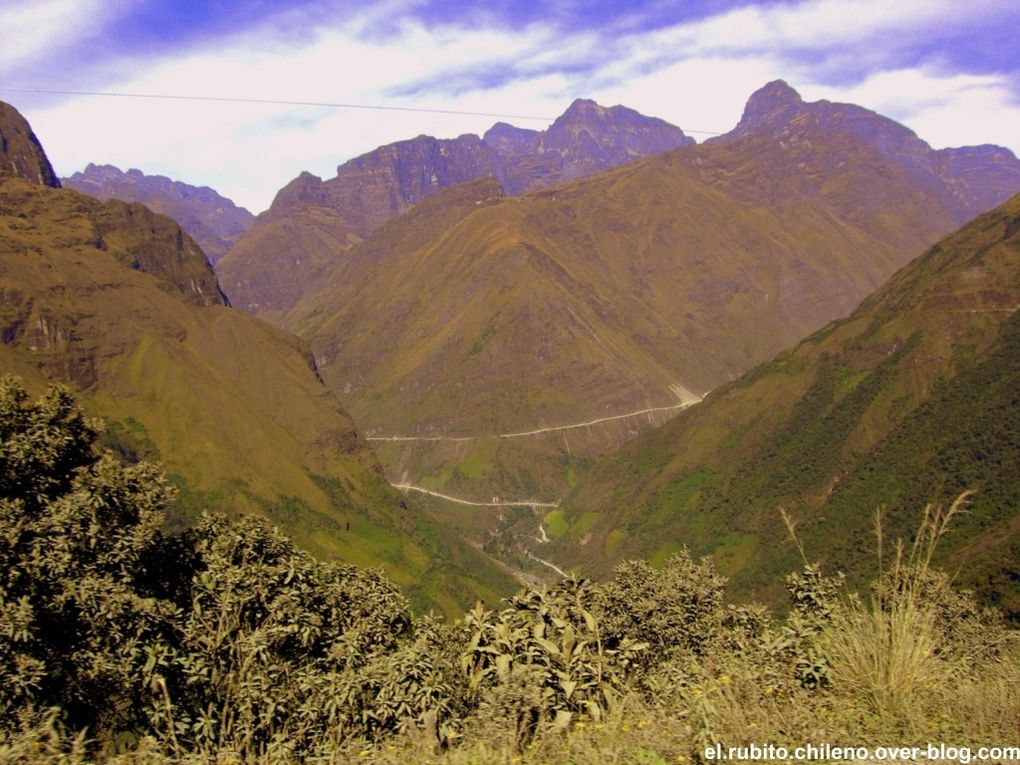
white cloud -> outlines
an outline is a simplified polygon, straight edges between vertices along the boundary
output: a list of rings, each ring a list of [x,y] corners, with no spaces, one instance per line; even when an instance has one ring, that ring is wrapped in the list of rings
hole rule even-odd
[[[452,137],[468,131],[483,132],[495,118],[388,111],[220,103],[208,101],[152,100],[83,97],[28,115],[59,173],[68,174],[93,161],[140,167],[147,172],[160,172],[188,182],[206,184],[256,210],[266,207],[277,189],[304,169],[329,177],[339,162],[382,144],[424,133]],[[344,26],[319,30],[296,47],[282,47],[274,28],[251,31],[219,43],[216,48],[149,66],[124,67],[139,74],[109,89],[121,92],[367,104],[388,103],[384,93],[409,81],[433,79],[452,68],[470,70],[497,58],[524,58],[545,46],[550,31],[536,27],[523,33],[449,28],[432,31],[413,21],[401,22],[396,35],[375,41],[360,39],[351,32],[365,22],[354,18]],[[433,101],[428,93],[402,98],[400,105],[481,112],[558,114],[565,105],[545,95],[563,88],[563,79],[552,76],[473,94]]]
[[[923,33],[926,27],[951,23],[958,24],[968,18],[983,18],[1003,6],[1002,0],[974,0],[965,4],[952,0],[926,0],[922,2],[892,2],[880,0],[814,0],[803,2],[743,7],[709,17],[696,23],[680,25],[632,38],[630,42],[635,51],[635,58],[671,48],[681,51],[685,57],[693,57],[758,53],[770,51],[782,54],[797,50],[826,50],[849,45],[864,45],[878,36],[897,31],[906,39]]]
[[[1002,75],[948,75],[925,68],[911,68],[875,73],[856,85],[843,88],[821,85],[812,85],[802,88],[802,95],[812,100],[822,98],[861,105],[904,123],[935,148],[992,143],[1007,146],[1020,154],[1020,107],[1012,96],[1008,81]]]
[[[45,57],[67,44],[69,36],[86,38],[96,33],[104,26],[128,10],[128,3],[124,0],[5,0],[0,11],[0,75],[4,75],[35,60]]]

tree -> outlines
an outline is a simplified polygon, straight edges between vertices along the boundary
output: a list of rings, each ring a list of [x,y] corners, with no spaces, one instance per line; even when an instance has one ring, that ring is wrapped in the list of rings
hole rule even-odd
[[[126,726],[139,714],[150,677],[149,656],[165,638],[174,609],[168,600],[156,597],[146,572],[148,558],[158,551],[163,510],[174,494],[155,466],[143,463],[128,467],[93,449],[98,427],[84,416],[65,387],[55,385],[34,403],[16,378],[6,377],[0,382],[0,722],[8,724],[50,707],[61,707],[66,725],[98,732]]]

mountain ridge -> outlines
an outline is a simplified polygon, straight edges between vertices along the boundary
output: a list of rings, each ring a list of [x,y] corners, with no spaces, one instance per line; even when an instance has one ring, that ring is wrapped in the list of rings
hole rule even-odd
[[[641,554],[656,560],[685,544],[696,554],[711,554],[740,594],[775,599],[779,592],[779,571],[799,558],[779,517],[778,506],[792,514],[809,555],[847,572],[855,584],[863,583],[875,566],[869,551],[875,510],[883,505],[888,538],[908,538],[926,502],[950,503],[965,489],[979,489],[970,499],[970,510],[944,545],[939,561],[961,565],[961,581],[1017,617],[1020,613],[1015,563],[1020,545],[1016,529],[1020,466],[1016,393],[1020,382],[1020,207],[1020,194],[944,239],[899,271],[852,313],[708,396],[703,403],[604,459],[567,501],[559,537],[550,553],[561,566],[579,564],[590,573],[607,572],[618,558]]]
[[[438,529],[417,505],[407,502],[385,482],[379,462],[335,396],[322,383],[307,345],[296,337],[227,306],[204,253],[174,221],[137,203],[103,202],[70,189],[50,188],[36,180],[0,177],[0,366],[23,377],[35,391],[54,379],[74,386],[85,409],[107,421],[103,444],[129,461],[160,460],[180,494],[171,519],[175,529],[191,523],[201,510],[258,514],[281,526],[313,554],[367,566],[382,565],[420,608],[437,607],[454,614],[475,597],[497,597],[511,588],[507,576],[483,556],[462,544],[453,529]]]
[[[250,228],[255,218],[248,210],[235,204],[207,186],[197,187],[159,175],[148,175],[136,169],[130,169],[125,172],[114,166],[90,163],[84,170],[62,179],[62,185],[105,201],[116,198],[128,203],[136,202],[144,204],[155,212],[173,218],[196,241],[213,265],[225,255],[241,235]]]
[[[445,188],[484,177],[495,177],[511,195],[591,174],[664,149],[694,143],[680,129],[621,106],[606,108],[579,98],[546,131],[529,131],[498,123],[481,137],[470,133],[448,140],[423,135],[383,146],[339,165],[336,177],[324,180],[304,172],[279,191],[269,209],[221,262],[218,271],[226,290],[242,309],[276,320],[312,285],[359,240],[366,238],[386,221]],[[316,237],[300,240],[284,252],[281,232],[297,232],[304,224],[315,229]]]
[[[823,130],[816,119],[799,122],[789,134],[747,132],[729,140],[679,148],[581,179],[517,196],[501,196],[494,178],[487,193],[470,184],[440,192],[396,219],[345,253],[282,322],[310,342],[326,383],[340,395],[369,438],[404,437],[374,442],[392,482],[418,486],[477,502],[494,496],[560,498],[593,458],[656,424],[665,416],[611,419],[622,413],[675,408],[678,386],[701,394],[733,379],[855,307],[899,268],[957,225],[961,204],[943,188],[919,184],[911,163],[894,161],[850,130]],[[547,430],[529,439],[500,439],[499,434]],[[593,421],[593,427],[550,432],[555,426]],[[1020,187],[1020,162],[1007,167]]]

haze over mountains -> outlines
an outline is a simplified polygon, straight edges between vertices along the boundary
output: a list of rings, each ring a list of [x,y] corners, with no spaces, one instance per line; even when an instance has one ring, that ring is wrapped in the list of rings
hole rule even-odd
[[[0,105],[0,169],[0,358],[4,372],[17,372],[36,390],[49,380],[71,383],[88,409],[108,422],[105,444],[130,460],[160,460],[181,490],[175,522],[188,523],[202,509],[257,513],[273,520],[316,555],[384,567],[418,602],[455,611],[473,588],[485,598],[508,586],[506,577],[465,545],[439,537],[428,520],[386,484],[377,459],[335,397],[322,384],[306,346],[296,338],[227,306],[205,254],[175,222],[140,205],[114,200],[104,203],[59,185],[40,146],[23,119],[10,106]]]

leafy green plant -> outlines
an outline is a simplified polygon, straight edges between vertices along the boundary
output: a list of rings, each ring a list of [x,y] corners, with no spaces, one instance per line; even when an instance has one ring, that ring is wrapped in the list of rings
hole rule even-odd
[[[155,597],[146,575],[146,562],[159,545],[161,512],[173,494],[155,467],[142,463],[128,467],[91,449],[98,429],[77,409],[67,388],[54,386],[34,404],[17,381],[5,377],[0,386],[0,582],[0,721],[10,724],[30,710],[59,707],[67,725],[99,732],[137,723],[151,675],[146,657],[164,644],[173,609],[168,602]]]
[[[528,741],[544,723],[563,730],[579,714],[598,722],[611,707],[624,687],[631,665],[647,645],[630,638],[621,639],[611,647],[605,643],[598,620],[592,611],[596,589],[589,581],[568,578],[548,589],[524,589],[508,601],[508,607],[497,614],[478,607],[465,616],[465,628],[471,636],[461,662],[472,688],[484,699],[485,691],[496,689],[489,702],[498,697],[517,732],[518,741]],[[517,700],[519,708],[505,709],[508,700]]]

